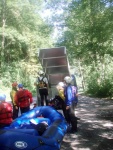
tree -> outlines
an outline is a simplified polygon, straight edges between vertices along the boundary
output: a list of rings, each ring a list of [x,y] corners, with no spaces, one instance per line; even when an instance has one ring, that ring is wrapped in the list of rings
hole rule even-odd
[[[30,61],[37,63],[37,53],[36,55],[37,50],[41,47],[48,47],[52,45],[52,41],[50,37],[52,30],[51,26],[48,25],[43,19],[40,14],[40,12],[42,8],[43,1],[42,0],[38,1],[38,3],[34,0],[35,1],[25,0],[23,4],[23,0],[14,0],[13,2],[10,0],[4,0],[0,1],[0,9],[1,13],[0,18],[0,39],[2,44],[0,47],[1,57],[0,55],[1,63],[1,77],[3,77],[6,72],[12,73],[12,71],[11,66],[15,72],[16,73],[15,69],[14,68],[18,66],[16,65],[22,62],[20,61],[27,63],[25,64],[29,64],[32,62]]]
[[[63,31],[57,42],[57,45],[65,45],[68,51],[69,56],[69,60],[74,63],[74,61],[80,60],[82,65],[84,69],[86,64],[86,68],[90,67],[90,72],[86,72],[89,73],[86,75],[88,75],[94,71],[99,72],[100,76],[96,76],[99,78],[95,79],[100,83],[105,82],[107,72],[106,67],[106,54],[112,56],[113,56],[113,45],[111,40],[113,39],[112,29],[113,19],[113,11],[112,13],[113,7],[113,1],[111,0],[105,0],[107,1],[101,0],[94,0],[96,1],[88,0],[73,0],[68,7],[67,11],[63,13],[65,13],[65,25],[63,29]],[[84,71],[85,75],[86,71]],[[101,83],[100,86],[102,85]]]
[[[62,35],[58,41],[59,45],[66,44],[67,47],[70,53],[75,56],[79,58],[81,58],[85,61],[90,63],[93,61],[98,61],[98,57],[100,60],[103,55],[104,57],[104,54],[109,53],[112,55],[112,48],[109,48],[109,44],[108,44],[111,40],[112,34],[111,29],[112,31],[111,25],[113,21],[113,19],[111,19],[112,13],[112,5],[109,4],[109,7],[106,7],[106,6],[108,2],[107,0],[105,4],[104,1],[97,0],[93,1],[90,0],[78,1],[79,0],[75,1],[75,0],[69,5],[68,9],[67,16],[65,19],[65,22],[64,31]],[[86,56],[89,56],[90,59],[87,59]]]

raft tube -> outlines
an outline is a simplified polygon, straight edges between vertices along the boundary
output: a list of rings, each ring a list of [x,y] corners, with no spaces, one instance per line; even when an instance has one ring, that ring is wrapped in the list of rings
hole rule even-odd
[[[57,110],[50,106],[39,106],[41,107],[36,107],[28,112],[21,115],[21,116],[14,120],[14,122],[8,127],[0,130],[0,149],[5,150],[47,150],[60,150],[61,143],[65,134],[67,131],[67,124],[64,118],[61,113],[60,114]],[[38,130],[34,129],[30,121],[32,120],[33,119],[38,123],[45,121],[49,124],[49,126],[45,132],[40,136],[37,131]],[[40,116],[42,116],[45,118],[40,118]]]

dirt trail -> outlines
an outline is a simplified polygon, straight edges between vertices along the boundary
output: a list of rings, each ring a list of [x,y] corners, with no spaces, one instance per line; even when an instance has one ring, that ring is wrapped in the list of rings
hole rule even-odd
[[[61,145],[61,150],[113,150],[113,100],[107,100],[94,98],[90,98],[85,96],[79,96],[79,103],[76,110],[76,114],[80,119],[78,122],[78,132],[75,134],[66,134]]]

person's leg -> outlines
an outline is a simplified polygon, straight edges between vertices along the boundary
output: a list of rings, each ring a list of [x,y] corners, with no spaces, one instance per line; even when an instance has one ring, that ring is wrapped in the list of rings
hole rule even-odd
[[[70,118],[69,109],[65,111],[65,118],[68,124],[70,125],[71,121]]]
[[[36,86],[36,90],[37,100],[38,101],[39,90],[38,86]]]
[[[41,104],[41,106],[44,106],[44,98],[43,89],[39,89],[40,98]]]
[[[48,105],[48,99],[47,101],[48,94],[48,90],[46,89],[43,90],[44,98],[46,106]]]
[[[72,106],[76,119],[79,120],[81,119],[77,117],[75,112],[76,112],[77,103],[74,101],[72,102]]]
[[[64,117],[66,118],[66,106],[64,101],[62,99],[62,109]]]
[[[26,107],[22,107],[20,108],[21,114],[24,113],[28,112],[30,110],[30,106]]]
[[[46,96],[45,94],[45,101],[47,107],[48,105],[47,94]]]
[[[75,116],[71,115],[71,120],[70,118],[71,122],[72,128],[71,127],[72,132],[77,132],[77,118]]]
[[[77,130],[77,117],[75,115],[74,108],[73,110],[73,105],[71,105],[69,109],[69,114],[70,120],[72,127],[72,132],[76,132]]]
[[[13,120],[17,118],[18,116],[19,108],[15,108],[17,107],[13,105]]]
[[[67,128],[67,133],[70,133],[71,129],[71,122],[69,112],[69,108],[67,111],[65,108],[64,116],[65,114],[65,118],[66,120],[68,125]]]
[[[40,95],[41,101],[41,106],[44,106],[44,95],[42,94]]]

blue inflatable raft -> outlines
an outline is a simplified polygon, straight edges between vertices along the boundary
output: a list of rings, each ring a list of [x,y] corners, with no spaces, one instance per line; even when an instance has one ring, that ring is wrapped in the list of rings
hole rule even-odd
[[[39,106],[41,107],[36,107],[28,112],[23,114],[19,117],[8,127],[0,130],[0,149],[3,150],[59,150],[60,148],[61,143],[65,134],[67,130],[67,124],[63,116],[56,110],[50,106]],[[31,121],[33,120],[37,123],[39,123],[45,121],[49,125],[47,129],[41,136],[38,134],[37,130],[33,128]],[[39,116],[43,116],[43,118],[41,117]]]

